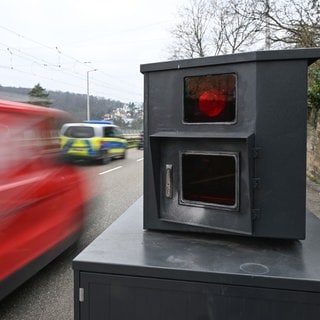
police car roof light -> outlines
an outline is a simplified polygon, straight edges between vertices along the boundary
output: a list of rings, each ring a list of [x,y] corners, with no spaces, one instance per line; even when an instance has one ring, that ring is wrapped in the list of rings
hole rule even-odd
[[[86,120],[83,122],[87,123],[96,124],[113,124],[113,123],[112,121],[98,120]]]

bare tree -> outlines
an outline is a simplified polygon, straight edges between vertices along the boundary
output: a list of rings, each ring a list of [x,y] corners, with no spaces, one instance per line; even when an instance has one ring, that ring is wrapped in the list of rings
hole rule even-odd
[[[189,0],[188,4],[182,7],[179,12],[179,21],[172,31],[174,41],[170,49],[172,58],[190,58],[254,50],[258,50],[283,47],[313,47],[320,46],[320,5],[318,0],[283,0],[279,1],[273,0]]]
[[[216,19],[217,18],[212,27],[217,29],[220,36],[214,38],[220,40],[220,46],[216,40],[215,43],[217,49],[218,49],[217,53],[232,53],[246,51],[251,48],[257,49],[261,45],[263,25],[263,21],[259,19],[255,19],[255,15],[253,14],[252,9],[256,4],[256,0],[233,0],[225,1],[223,0],[216,3],[217,11]]]
[[[189,3],[181,8],[178,14],[180,20],[177,25],[173,28],[172,33],[174,41],[170,48],[171,54],[171,58],[175,59],[180,58],[187,58],[202,57],[208,55],[217,55],[223,53],[232,53],[242,51],[258,42],[258,35],[261,30],[262,22],[259,20],[254,21],[254,17],[248,13],[250,8],[255,4],[256,0],[190,0]],[[246,13],[241,15],[240,12]]]
[[[286,47],[316,47],[320,45],[320,5],[318,1],[314,0],[284,0],[280,1],[270,0],[258,0],[254,10],[254,15],[256,19],[264,20],[265,26],[269,31],[270,42],[275,46]]]
[[[191,0],[189,5],[181,7],[178,13],[180,20],[172,31],[172,34],[174,38],[174,42],[170,49],[172,54],[172,58],[176,59],[181,58],[185,58],[204,57],[207,53],[207,30],[212,17],[209,2],[205,0]]]

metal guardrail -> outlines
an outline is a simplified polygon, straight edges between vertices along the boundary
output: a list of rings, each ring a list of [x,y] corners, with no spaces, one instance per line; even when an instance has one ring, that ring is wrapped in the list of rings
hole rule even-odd
[[[124,134],[124,136],[127,140],[128,144],[128,148],[133,148],[137,147],[139,139],[137,138],[140,136],[136,135],[130,135]]]
[[[128,129],[124,128],[126,129],[121,129],[122,133],[125,135],[136,135],[136,136],[140,135],[143,130],[132,129]]]
[[[127,139],[128,143],[128,148],[133,148],[137,147],[137,146],[139,139],[140,134],[141,136],[141,132],[142,130],[123,129],[122,129],[122,132],[125,138]]]

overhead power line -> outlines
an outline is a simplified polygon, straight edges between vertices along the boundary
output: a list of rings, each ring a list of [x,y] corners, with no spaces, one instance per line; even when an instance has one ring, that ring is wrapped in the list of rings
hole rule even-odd
[[[51,47],[36,40],[30,38],[6,27],[0,25],[1,29],[12,34],[17,37],[31,43],[35,44],[40,47],[51,52],[56,61],[52,63],[52,59],[44,58],[31,54],[24,49],[18,48],[4,42],[0,42],[0,49],[3,54],[7,54],[9,59],[9,66],[1,66],[1,68],[6,67],[17,72],[53,81],[56,83],[63,83],[69,86],[80,88],[74,84],[62,81],[53,76],[47,77],[40,73],[40,70],[34,71],[33,69],[35,65],[46,70],[51,70],[55,72],[64,74],[70,77],[76,78],[86,82],[85,72],[82,73],[76,70],[75,65],[83,67],[86,71],[94,67],[99,70],[99,73],[112,79],[113,83],[107,82],[96,77],[91,81],[101,88],[106,88],[115,92],[122,92],[142,98],[142,95],[139,88],[136,92],[133,88],[137,87],[137,86],[114,76],[102,70],[97,66],[90,65],[85,61],[81,61],[76,58],[66,54],[56,46],[57,47]],[[28,61],[30,71],[22,70],[22,67],[17,64],[18,60]],[[73,63],[73,68],[65,67],[71,63]],[[120,84],[117,86],[113,84],[115,80]],[[106,96],[103,92],[101,96]],[[81,87],[82,91],[85,87]]]

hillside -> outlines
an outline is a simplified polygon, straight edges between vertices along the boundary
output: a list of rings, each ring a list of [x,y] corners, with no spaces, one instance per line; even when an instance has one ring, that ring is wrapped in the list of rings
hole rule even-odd
[[[55,91],[47,91],[49,94],[49,98],[52,103],[50,107],[59,109],[64,110],[70,113],[74,116],[75,120],[80,121],[86,119],[86,115],[87,97],[85,94],[79,94],[67,92]],[[125,104],[119,101],[112,100],[98,97],[90,96],[90,103],[91,119],[102,119],[105,114],[110,114],[117,109],[122,109]],[[0,99],[10,100],[20,102],[29,102],[29,98],[28,94],[32,88],[27,88],[5,87],[0,85]]]

